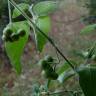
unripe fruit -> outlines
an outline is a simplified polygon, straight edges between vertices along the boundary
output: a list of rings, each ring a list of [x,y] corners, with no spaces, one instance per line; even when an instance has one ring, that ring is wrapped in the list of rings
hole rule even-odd
[[[3,32],[3,35],[8,36],[10,36],[12,34],[12,30],[10,28],[6,28]]]
[[[13,40],[11,41],[17,41],[19,39],[19,35],[15,33],[12,33],[11,37],[9,37]]]
[[[12,33],[12,30],[9,28],[5,28],[7,29],[4,29],[3,33],[2,40],[7,41],[5,42],[10,41],[11,42],[12,41],[10,37]]]
[[[58,77],[58,75],[50,64],[51,61],[52,63],[53,59],[53,58],[49,56],[46,57],[46,58],[39,61],[39,65],[41,66],[42,70],[43,70],[41,74],[46,78],[52,80],[56,80]]]
[[[50,55],[46,55],[48,56],[45,56],[44,60],[48,61],[49,62],[53,62],[54,60]]]
[[[48,69],[50,65],[49,66],[48,62],[42,59],[42,60],[39,61],[39,64],[43,70],[44,70]]]
[[[18,33],[18,35],[22,37],[25,36],[26,33],[25,30],[21,29],[19,29],[17,33]]]
[[[46,70],[47,71],[51,72],[51,73],[55,71],[53,70],[52,66],[49,65]]]
[[[54,72],[51,78],[54,80],[56,80],[58,78],[58,74],[55,72]]]
[[[46,78],[52,80],[56,80],[58,78],[58,74],[55,72],[54,71],[50,72],[50,70],[44,70],[46,71],[42,71],[42,75]]]

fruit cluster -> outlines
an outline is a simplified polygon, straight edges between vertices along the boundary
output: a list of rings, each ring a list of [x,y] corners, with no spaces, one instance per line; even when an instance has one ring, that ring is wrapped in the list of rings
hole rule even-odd
[[[39,65],[41,66],[42,70],[42,74],[48,79],[52,80],[56,80],[58,78],[58,74],[56,72],[53,67],[54,62],[54,58],[52,58],[52,57],[48,55],[49,56],[45,56],[45,58],[39,61]]]
[[[7,42],[9,41],[10,42],[18,41],[20,37],[21,37],[25,36],[26,32],[24,31],[26,30],[20,29],[16,32],[13,32],[11,28],[9,27],[7,27],[3,32],[2,40],[3,40]]]

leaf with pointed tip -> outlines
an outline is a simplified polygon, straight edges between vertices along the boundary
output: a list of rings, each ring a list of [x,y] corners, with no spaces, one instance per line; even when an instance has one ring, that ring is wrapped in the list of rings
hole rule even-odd
[[[35,15],[42,16],[46,16],[50,14],[51,13],[56,10],[57,6],[57,2],[51,1],[44,1],[39,3],[38,3],[34,5],[32,10]]]
[[[6,25],[9,26],[12,30],[13,32],[17,32],[19,28],[20,29],[23,28],[25,30],[26,34],[24,37],[19,38],[19,40],[18,41],[10,42],[5,42],[5,48],[8,56],[10,60],[12,65],[15,69],[18,74],[22,73],[21,72],[21,61],[20,63],[21,59],[20,61],[21,57],[22,53],[23,53],[24,47],[28,39],[30,28],[27,23],[27,21],[24,21],[20,22],[12,23],[12,25],[8,24],[10,25]]]
[[[28,13],[29,5],[30,4],[23,3],[16,5],[23,11]],[[16,7],[13,11],[12,19],[13,18],[15,18],[21,15],[21,13]]]
[[[50,17],[46,16],[45,17],[41,17],[37,19],[36,24],[41,30],[42,31],[43,31],[47,36],[50,31],[51,29],[51,24]],[[47,40],[36,28],[34,34],[35,32],[35,35],[36,43],[38,51],[40,51],[41,52],[44,47],[44,46],[46,43]]]

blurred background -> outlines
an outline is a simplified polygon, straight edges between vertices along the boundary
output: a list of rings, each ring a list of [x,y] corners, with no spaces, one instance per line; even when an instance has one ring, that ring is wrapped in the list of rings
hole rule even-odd
[[[96,11],[95,13],[96,7],[96,0],[58,0],[56,1],[59,1],[59,8],[51,15],[50,15],[52,22],[52,27],[51,31],[49,35],[54,41],[60,49],[66,56],[70,60],[75,61],[77,65],[76,66],[83,63],[84,59],[79,56],[78,53],[79,52],[88,50],[92,44],[96,39],[96,33],[84,36],[80,34],[81,29],[82,29],[89,24],[93,24],[96,23]],[[48,54],[57,58],[57,56],[56,52],[49,42],[46,45],[42,53],[38,53],[36,50],[34,39],[31,34],[24,51],[24,54],[22,54],[22,61],[23,71],[21,75],[19,76],[17,76],[15,72],[13,70],[9,60],[4,49],[4,45],[2,40],[1,38],[3,29],[8,23],[8,14],[7,1],[5,0],[0,0],[0,96],[35,96],[33,93],[34,86],[37,86],[41,84],[44,84],[45,80],[41,75],[41,71],[37,64],[40,59],[41,58]],[[59,85],[57,81],[52,83],[52,85],[50,88],[50,90],[54,90],[54,88],[59,89],[69,89],[76,90],[80,88],[78,82],[77,78],[74,77],[65,83],[64,82],[63,86]],[[41,1],[46,1],[44,0],[14,0],[17,4],[23,2],[25,2],[31,4],[33,3],[34,4]],[[58,66],[58,67],[62,66],[63,63],[64,65],[64,60],[58,55],[61,62],[60,63]],[[72,96],[67,94],[66,94],[64,95],[57,95],[60,96]]]

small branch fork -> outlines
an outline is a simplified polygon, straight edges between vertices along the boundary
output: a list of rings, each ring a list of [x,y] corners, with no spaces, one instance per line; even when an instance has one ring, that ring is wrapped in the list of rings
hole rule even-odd
[[[66,57],[59,49],[55,44],[52,39],[45,34],[41,29],[37,27],[35,23],[31,20],[29,16],[27,16],[25,12],[24,12],[19,8],[18,7],[16,3],[12,0],[9,0],[10,3],[21,12],[24,17],[29,21],[30,21],[30,23],[34,26],[35,26],[36,29],[48,40],[55,49],[66,61],[75,72],[75,69],[73,65]]]

